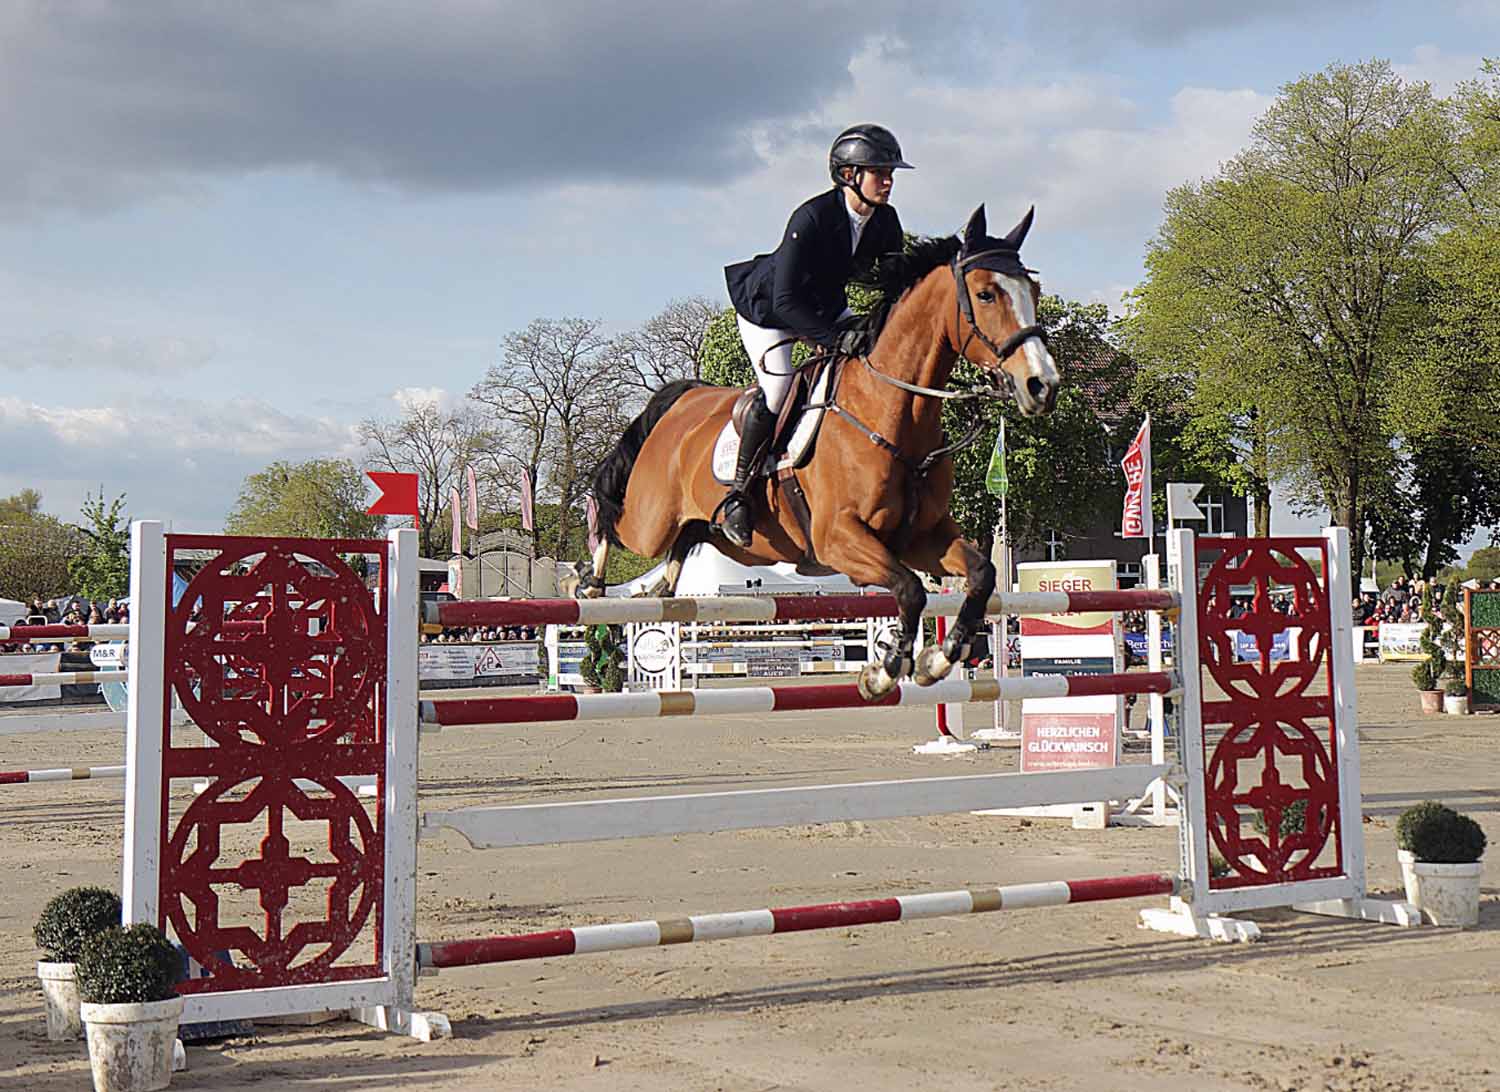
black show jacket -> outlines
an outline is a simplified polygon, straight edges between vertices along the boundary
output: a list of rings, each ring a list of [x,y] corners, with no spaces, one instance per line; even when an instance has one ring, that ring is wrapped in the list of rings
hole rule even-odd
[[[726,283],[736,312],[761,327],[790,330],[818,344],[831,348],[835,337],[834,324],[847,306],[845,289],[855,270],[869,267],[880,255],[904,248],[903,230],[894,207],[876,206],[861,235],[858,249],[851,253],[851,224],[842,190],[835,188],[807,200],[792,213],[777,251],[726,267]]]

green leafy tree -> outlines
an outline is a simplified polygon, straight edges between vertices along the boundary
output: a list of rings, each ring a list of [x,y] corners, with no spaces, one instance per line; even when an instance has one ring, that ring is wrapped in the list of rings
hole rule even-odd
[[[85,541],[79,530],[43,512],[41,494],[34,490],[27,489],[8,498],[0,499],[0,597],[28,601],[35,595],[50,598],[70,591],[69,561],[85,549]]]
[[[129,520],[121,515],[125,500],[123,493],[105,506],[102,487],[99,497],[88,495],[81,511],[84,520],[79,529],[85,541],[83,550],[68,559],[67,568],[72,589],[93,601],[124,597],[129,591],[129,559],[130,539]]]
[[[1467,567],[1466,578],[1486,582],[1500,579],[1500,546],[1491,545],[1477,549],[1470,558]]]
[[[1426,320],[1416,288],[1425,242],[1451,222],[1469,171],[1452,111],[1423,84],[1405,84],[1385,62],[1339,65],[1287,85],[1254,129],[1251,145],[1210,179],[1169,192],[1164,224],[1147,249],[1147,280],[1133,300],[1133,319],[1154,338],[1159,359],[1170,346],[1163,333],[1175,323],[1185,331],[1178,364],[1196,375],[1189,402],[1191,414],[1254,424],[1268,445],[1251,476],[1285,478],[1300,508],[1327,507],[1350,532],[1354,562],[1362,563],[1372,498],[1381,479],[1394,473],[1397,394],[1409,377],[1400,354]],[[1257,437],[1240,433],[1247,450]]]
[[[1096,405],[1124,405],[1128,394],[1128,361],[1113,350],[1107,340],[1108,311],[1102,304],[1081,304],[1053,296],[1042,297],[1037,318],[1048,330],[1051,348],[1062,369],[1064,382],[1052,414],[1038,418],[1012,417],[1007,427],[1007,463],[1010,488],[1007,507],[1007,530],[1012,544],[1034,545],[1042,541],[1049,529],[1078,532],[1094,521],[1103,510],[1117,503],[1120,488],[1116,468],[1111,464],[1111,425],[1100,417]],[[951,511],[967,536],[988,547],[999,519],[999,499],[986,491],[985,476],[998,433],[1001,414],[1012,413],[1010,399],[949,403],[945,408],[945,430],[952,439],[964,436],[978,419],[984,426],[978,442],[954,454],[955,480]],[[978,368],[961,360],[952,385],[956,389],[970,389],[987,381]],[[1091,388],[1086,391],[1081,380],[1086,374]]]
[[[226,532],[233,534],[321,538],[378,538],[384,524],[382,517],[367,515],[367,481],[352,461],[340,459],[314,459],[298,463],[278,461],[247,477],[226,522]]]

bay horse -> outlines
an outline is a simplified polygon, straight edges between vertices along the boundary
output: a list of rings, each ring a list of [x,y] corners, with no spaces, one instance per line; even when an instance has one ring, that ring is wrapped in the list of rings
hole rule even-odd
[[[948,511],[955,474],[941,424],[941,407],[955,362],[962,356],[987,372],[993,384],[984,396],[1004,396],[1003,381],[1025,416],[1052,410],[1061,378],[1035,314],[1041,285],[1020,261],[1019,249],[1031,225],[1034,208],[1004,238],[989,238],[982,204],[959,236],[924,240],[907,253],[883,257],[874,274],[885,300],[863,322],[863,351],[843,363],[809,461],[791,475],[802,496],[788,499],[788,483],[762,479],[752,491],[756,532],[748,549],[733,547],[712,521],[725,490],[711,471],[712,450],[740,392],[684,379],[659,389],[593,474],[601,540],[579,592],[601,596],[610,546],[617,543],[644,557],[668,556],[667,570],[655,593],[672,595],[689,550],[705,541],[747,566],[791,561],[806,571],[841,572],[857,585],[887,587],[901,610],[896,642],[880,661],[865,665],[858,687],[866,701],[886,695],[909,673],[922,685],[931,685],[967,657],[997,580],[993,564],[965,538]],[[927,596],[914,570],[965,577],[968,588],[956,623],[941,646],[928,646],[914,663],[913,648]]]

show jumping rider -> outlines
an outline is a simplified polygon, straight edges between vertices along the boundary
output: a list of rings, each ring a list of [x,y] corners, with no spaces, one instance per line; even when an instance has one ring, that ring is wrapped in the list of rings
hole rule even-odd
[[[760,391],[743,418],[735,481],[722,507],[724,535],[741,548],[750,545],[753,521],[746,491],[793,379],[792,344],[803,339],[829,351],[838,351],[842,321],[849,316],[845,289],[855,272],[869,267],[879,255],[903,249],[903,231],[895,209],[889,203],[895,168],[910,168],[895,137],[882,126],[865,124],[847,128],[832,144],[828,160],[834,188],[804,202],[792,213],[777,251],[726,267],[726,279],[744,346],[755,369]]]

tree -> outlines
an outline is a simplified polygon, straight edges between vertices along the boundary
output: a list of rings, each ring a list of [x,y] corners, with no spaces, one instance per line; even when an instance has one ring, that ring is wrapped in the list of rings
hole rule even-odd
[[[78,529],[86,542],[81,551],[68,559],[67,567],[72,589],[89,599],[96,601],[122,597],[128,594],[130,582],[130,531],[128,518],[120,518],[125,499],[123,494],[115,498],[106,509],[102,488],[99,496],[88,495],[81,511],[84,522]]]
[[[1196,375],[1192,413],[1254,423],[1268,446],[1254,475],[1283,472],[1300,507],[1326,506],[1350,532],[1354,563],[1362,563],[1372,492],[1394,470],[1392,405],[1405,377],[1399,354],[1425,320],[1412,287],[1425,242],[1450,221],[1470,170],[1460,152],[1452,110],[1434,99],[1426,84],[1405,84],[1384,61],[1331,68],[1287,85],[1253,130],[1253,144],[1208,180],[1169,192],[1163,226],[1148,247],[1147,278],[1133,306],[1137,323],[1160,331],[1180,323],[1189,354],[1180,361]]]
[[[417,474],[419,483],[420,536],[423,556],[448,555],[444,509],[448,507],[451,490],[461,484],[464,468],[497,441],[483,420],[466,407],[455,410],[444,409],[436,400],[423,399],[410,402],[401,417],[394,421],[366,420],[360,426],[359,435],[367,446],[365,468]]]
[[[370,538],[379,536],[385,521],[380,517],[366,514],[368,482],[352,461],[343,459],[313,459],[298,463],[277,460],[261,471],[247,476],[226,521],[227,534],[318,538]]]
[[[1094,406],[1124,404],[1128,388],[1128,362],[1106,343],[1107,308],[1044,295],[1038,308],[1038,320],[1047,328],[1051,347],[1065,378],[1052,413],[1043,418],[1012,417],[1007,426],[1007,466],[1010,489],[1007,500],[1007,530],[1011,543],[1026,546],[1041,543],[1048,531],[1075,532],[1089,525],[1105,508],[1118,503],[1118,475],[1111,456],[1111,430]],[[999,518],[999,500],[987,492],[984,478],[998,432],[1000,416],[1012,412],[1010,399],[948,402],[944,414],[945,431],[951,440],[966,435],[977,419],[984,426],[978,442],[954,454],[955,481],[951,512],[967,536],[987,547]],[[969,390],[987,381],[973,364],[960,360],[951,387]],[[1090,379],[1088,390],[1080,380],[1085,373]]]
[[[1466,578],[1486,582],[1500,579],[1500,546],[1491,545],[1476,549],[1469,559],[1467,567]]]
[[[30,488],[8,498],[0,499],[0,597],[29,601],[32,596],[52,597],[70,591],[69,561],[83,551],[85,542],[79,530],[43,512],[40,493]]]
[[[704,342],[711,324],[719,312],[717,305],[705,297],[695,296],[670,301],[662,311],[651,318],[639,329],[620,336],[611,341],[606,350],[612,365],[623,381],[639,388],[643,394],[648,394],[677,379],[699,379]]]
[[[22,525],[31,523],[42,517],[41,508],[41,495],[37,490],[26,488],[8,498],[0,499],[0,525]]]
[[[540,501],[542,492],[559,507],[557,522],[549,537],[543,537],[540,521],[533,542],[538,554],[569,557],[569,544],[595,463],[616,443],[627,422],[626,381],[622,378],[618,359],[611,357],[598,320],[570,318],[557,320],[535,319],[526,329],[505,337],[502,360],[490,366],[469,397],[489,411],[488,431],[508,457],[529,471]]]

